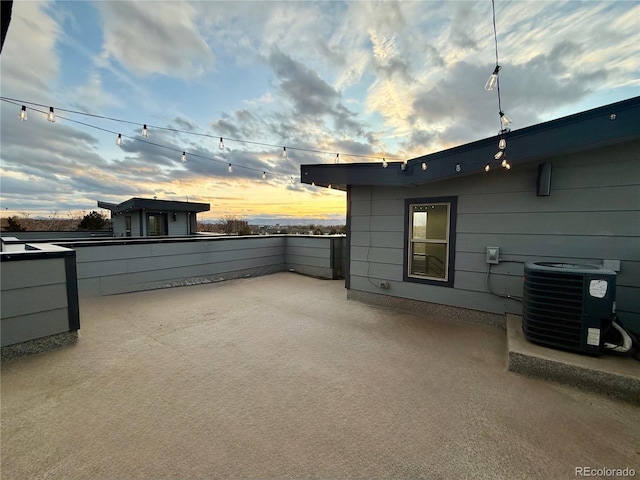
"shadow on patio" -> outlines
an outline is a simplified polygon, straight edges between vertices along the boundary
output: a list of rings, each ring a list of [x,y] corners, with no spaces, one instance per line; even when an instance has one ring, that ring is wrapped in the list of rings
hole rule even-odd
[[[575,467],[637,468],[640,463],[640,408],[627,403],[506,371],[506,334],[500,329],[435,318],[427,318],[347,301],[343,281],[320,280],[289,273],[219,283],[81,299],[82,327],[77,345],[2,364],[2,478],[7,479],[42,478],[86,479],[91,478],[413,478],[575,478]]]

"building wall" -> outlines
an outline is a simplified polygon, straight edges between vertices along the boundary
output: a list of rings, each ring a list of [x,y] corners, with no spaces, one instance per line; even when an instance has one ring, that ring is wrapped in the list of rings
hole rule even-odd
[[[24,353],[36,353],[50,348],[63,341],[61,335],[76,331],[79,327],[79,315],[75,271],[75,252],[68,249],[46,244],[34,245],[22,245],[22,250],[12,249],[3,251],[0,255],[1,264],[0,277],[2,307],[0,316],[2,357],[4,359]],[[20,346],[9,351],[5,347],[16,345]],[[45,340],[56,337],[51,341]]]
[[[342,277],[342,249],[345,242],[345,237],[341,236],[292,236],[286,236],[286,254],[285,261],[287,270],[291,270],[308,275],[325,278],[338,278]]]
[[[173,212],[169,212],[168,217],[168,234],[172,236],[183,236],[189,234],[189,218],[187,212],[175,212],[176,217],[174,221]]]
[[[125,217],[130,215],[131,219],[131,236],[134,237],[139,236],[143,236],[143,229],[147,227],[143,225],[141,230],[140,219],[140,211],[134,211],[126,214],[116,215],[112,216],[112,228],[114,237],[125,237],[126,225],[126,221]]]
[[[111,241],[69,244],[64,245],[75,250],[77,254],[78,288],[80,296],[105,295],[167,287],[203,283],[242,277],[262,275],[285,270],[285,238],[275,237],[219,237],[203,239],[148,240]]]
[[[640,332],[640,242],[640,142],[636,141],[615,146],[546,160],[552,164],[551,195],[546,197],[536,197],[537,164],[519,167],[515,158],[513,170],[496,169],[486,174],[447,180],[427,185],[407,187],[352,187],[350,210],[350,289],[497,313],[521,313],[521,302],[489,294],[486,283],[488,268],[485,260],[486,246],[500,246],[501,264],[492,266],[489,279],[492,292],[522,297],[523,266],[526,261],[561,261],[602,265],[604,260],[619,260],[621,266],[617,279],[617,312],[622,321],[636,332]],[[454,288],[403,282],[404,231],[407,221],[404,217],[405,198],[458,196],[455,270]],[[389,282],[388,290],[377,287],[382,279]]]

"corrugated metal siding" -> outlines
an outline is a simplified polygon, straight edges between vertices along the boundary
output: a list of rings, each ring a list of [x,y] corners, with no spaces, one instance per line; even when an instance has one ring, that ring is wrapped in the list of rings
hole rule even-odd
[[[580,263],[602,264],[604,259],[619,260],[617,307],[620,318],[635,331],[640,331],[640,249],[640,145],[636,141],[616,146],[549,160],[553,167],[551,193],[548,197],[536,197],[537,165],[518,167],[516,158],[511,172],[500,169],[488,173],[413,187],[352,187],[351,222],[351,288],[396,296],[500,313],[521,311],[520,303],[487,293],[485,251],[487,246],[499,246],[502,259],[512,260],[493,266],[490,280],[493,292],[522,296],[523,263],[527,261],[566,261]],[[402,263],[404,252],[404,198],[447,196],[458,196],[455,277],[454,289],[402,282]],[[375,285],[380,279],[392,282],[389,290],[378,289]]]

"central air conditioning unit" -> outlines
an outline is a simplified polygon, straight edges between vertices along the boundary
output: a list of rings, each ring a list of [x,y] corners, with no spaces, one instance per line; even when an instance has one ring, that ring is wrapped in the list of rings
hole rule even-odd
[[[524,269],[523,321],[522,326],[525,337],[530,341],[541,345],[599,355],[605,347],[604,334],[612,328],[615,315],[616,272],[598,266],[563,263],[527,262]]]

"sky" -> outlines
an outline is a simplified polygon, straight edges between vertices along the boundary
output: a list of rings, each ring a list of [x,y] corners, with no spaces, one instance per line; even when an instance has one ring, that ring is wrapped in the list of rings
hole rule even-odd
[[[351,162],[380,162],[382,158],[402,161],[495,135],[500,128],[496,93],[483,88],[496,63],[491,1],[424,1],[392,2],[176,1],[14,2],[12,20],[0,58],[0,89],[2,97],[15,100],[0,102],[0,204],[3,215],[69,216],[96,210],[98,200],[117,203],[136,197],[211,203],[211,210],[198,219],[215,221],[228,215],[258,223],[272,221],[345,223],[346,193],[299,183],[300,165],[320,163]],[[517,1],[495,0],[502,109],[513,121],[513,130],[640,95],[640,1]],[[58,114],[54,124],[45,120],[49,105]],[[22,104],[27,107],[27,122],[17,118]],[[148,124],[148,138],[141,137],[142,124]],[[123,136],[122,146],[115,145],[118,132]],[[224,150],[219,149],[219,137],[225,137]]]

